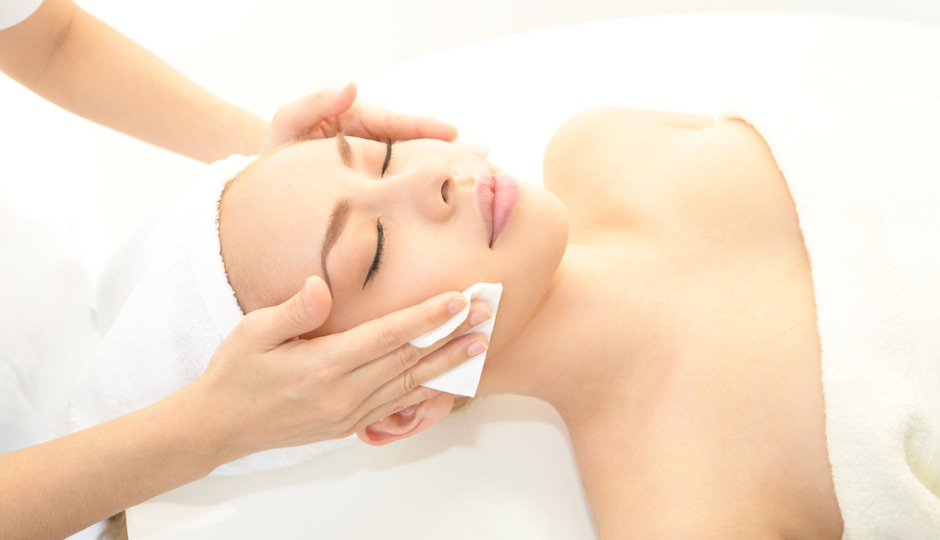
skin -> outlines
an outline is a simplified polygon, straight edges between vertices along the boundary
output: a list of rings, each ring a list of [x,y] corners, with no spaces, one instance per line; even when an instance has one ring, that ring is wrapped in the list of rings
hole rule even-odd
[[[670,113],[624,109],[598,109],[578,114],[557,131],[545,153],[545,190],[525,184],[501,242],[488,251],[470,201],[455,195],[469,184],[468,168],[479,161],[439,143],[400,145],[389,178],[378,178],[385,148],[351,141],[363,164],[353,172],[345,168],[328,142],[290,147],[273,154],[238,178],[223,198],[220,226],[223,254],[238,300],[253,308],[277,301],[306,273],[319,269],[319,244],[333,198],[348,195],[360,210],[326,263],[335,281],[335,305],[322,331],[338,330],[440,288],[462,288],[478,281],[500,281],[505,289],[478,393],[516,393],[541,398],[556,407],[567,424],[587,494],[602,538],[708,538],[839,539],[843,527],[827,457],[818,332],[810,267],[792,197],[766,143],[747,123]],[[365,442],[388,430],[400,436],[412,423],[444,417],[434,405],[420,405],[415,419],[387,418],[358,433]],[[375,250],[375,217],[388,223],[388,261],[365,291],[360,286]],[[340,276],[332,256],[354,272]],[[452,183],[449,201],[442,193],[443,181]]]

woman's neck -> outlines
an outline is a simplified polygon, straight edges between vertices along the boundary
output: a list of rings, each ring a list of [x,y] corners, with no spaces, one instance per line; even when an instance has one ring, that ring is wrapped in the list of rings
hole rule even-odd
[[[508,343],[490,351],[480,384],[480,393],[514,393],[540,398],[552,404],[567,421],[594,413],[595,409],[616,401],[630,400],[638,414],[663,390],[674,368],[672,349],[676,344],[671,307],[678,296],[668,271],[667,256],[649,240],[633,238],[618,241],[615,247],[570,244],[546,292],[526,322]]]

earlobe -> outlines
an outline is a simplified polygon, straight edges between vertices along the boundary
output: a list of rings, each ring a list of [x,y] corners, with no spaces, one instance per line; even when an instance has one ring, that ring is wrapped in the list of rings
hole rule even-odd
[[[453,407],[454,395],[442,392],[432,398],[426,400],[404,410],[384,418],[359,430],[356,435],[365,443],[376,446],[380,446],[415,435],[432,426],[448,415]]]

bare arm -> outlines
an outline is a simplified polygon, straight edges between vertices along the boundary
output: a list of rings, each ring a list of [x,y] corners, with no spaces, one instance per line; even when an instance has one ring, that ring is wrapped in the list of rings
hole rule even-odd
[[[407,342],[444,322],[466,305],[462,296],[449,292],[345,332],[309,340],[295,338],[320,326],[329,313],[331,301],[324,281],[313,277],[301,292],[279,306],[256,310],[247,315],[217,349],[205,373],[189,385],[153,405],[65,437],[0,456],[0,539],[60,539],[154,496],[206,476],[218,466],[258,451],[346,437],[389,415],[438,395],[439,391],[417,386],[466,361],[471,355],[470,344],[487,341],[480,334],[461,335],[472,327],[469,320],[429,349],[417,349]],[[473,301],[470,310],[491,313],[483,302]]]
[[[0,32],[0,70],[46,99],[80,116],[150,143],[204,162],[210,162],[235,153],[250,155],[257,153],[268,124],[256,116],[217,97],[191,81],[151,53],[67,0],[46,0],[34,14],[19,24]]]
[[[152,406],[74,434],[36,446],[0,455],[0,505],[5,509],[0,515],[0,536],[13,539],[63,538],[104,518],[168,490],[204,477],[219,464],[213,455],[198,451],[179,407],[178,398],[174,395]]]

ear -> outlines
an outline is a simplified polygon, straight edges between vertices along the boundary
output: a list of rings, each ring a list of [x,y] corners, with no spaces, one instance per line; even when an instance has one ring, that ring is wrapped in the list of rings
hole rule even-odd
[[[361,429],[357,433],[359,439],[367,444],[379,446],[412,436],[421,432],[435,424],[449,414],[453,407],[454,395],[442,391],[434,397],[414,405],[371,424]]]

